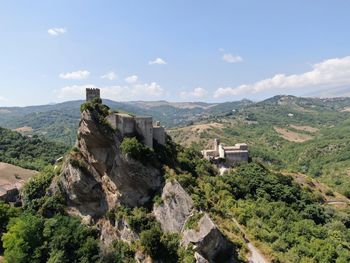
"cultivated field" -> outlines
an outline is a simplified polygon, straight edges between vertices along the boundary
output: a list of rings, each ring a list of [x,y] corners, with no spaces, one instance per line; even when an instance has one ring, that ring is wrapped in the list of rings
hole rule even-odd
[[[313,137],[309,135],[305,134],[303,134],[295,132],[282,128],[274,127],[275,131],[283,138],[286,140],[293,142],[304,142],[312,139]]]
[[[15,186],[19,188],[22,186],[24,182],[31,178],[31,177],[37,173],[37,171],[30,170],[26,169],[13,165],[5,163],[0,162],[0,192],[7,191],[5,190],[11,189]]]

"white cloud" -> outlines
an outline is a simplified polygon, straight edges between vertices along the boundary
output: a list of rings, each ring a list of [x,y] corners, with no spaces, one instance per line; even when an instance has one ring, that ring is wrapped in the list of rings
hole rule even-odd
[[[266,91],[274,91],[280,93],[285,93],[292,89],[316,90],[323,90],[329,88],[338,88],[350,85],[350,56],[347,57],[330,59],[324,61],[313,65],[310,71],[300,74],[287,75],[283,74],[278,74],[272,77],[250,84],[246,84],[235,87],[230,87],[220,88],[215,91],[214,97],[217,98],[227,96],[235,96],[249,93],[251,94],[260,93]]]
[[[242,57],[237,55],[234,55],[229,53],[225,53],[224,55],[223,53],[222,59],[227,62],[230,63],[234,63],[243,61]]]
[[[107,98],[112,100],[121,101],[137,99],[148,99],[157,98],[164,94],[164,90],[155,82],[150,83],[136,84],[129,86],[125,85],[125,86],[116,85],[112,86],[99,87],[95,85],[91,84],[83,85],[76,85],[68,86],[64,87],[57,92],[57,97],[62,100],[85,99],[85,92],[86,88],[100,88],[102,97]]]
[[[180,92],[180,97],[184,99],[194,98],[198,98],[197,99],[206,97],[208,93],[204,88],[198,87],[191,91],[184,91]]]
[[[160,97],[162,94],[163,96],[164,91],[160,86],[160,85],[155,82],[153,82],[151,83],[137,84],[132,87],[131,90],[131,91],[134,96],[145,95],[143,96]]]
[[[116,72],[115,74],[112,70],[111,72],[109,72],[101,76],[102,79],[112,80],[111,81],[116,79],[117,77]]]
[[[130,84],[136,83],[138,80],[138,76],[136,75],[133,75],[129,76],[125,78],[125,82],[129,83]]]
[[[4,97],[0,96],[0,103],[4,103],[8,102],[8,99]]]
[[[77,80],[86,79],[89,77],[90,73],[89,71],[85,70],[78,70],[73,72],[63,73],[59,74],[59,77],[63,79],[73,79]]]
[[[48,28],[48,32],[47,30],[48,34],[49,34],[53,36],[57,36],[63,34],[67,32],[67,29],[65,28],[50,28],[49,30]]]
[[[149,61],[149,65],[155,65],[155,64],[159,65],[163,65],[168,64],[161,58],[156,58],[155,60],[151,61]]]

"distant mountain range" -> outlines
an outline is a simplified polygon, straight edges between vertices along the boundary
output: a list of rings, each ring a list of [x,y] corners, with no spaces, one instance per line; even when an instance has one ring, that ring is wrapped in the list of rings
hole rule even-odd
[[[264,105],[268,106],[289,104],[301,107],[306,106],[315,109],[342,109],[350,106],[350,98],[331,98],[327,99],[313,98],[302,98],[286,95],[279,95],[257,103],[247,100],[219,103],[191,102],[146,101],[117,102],[105,99],[102,101],[112,109],[132,113],[138,115],[148,115],[153,116],[154,121],[159,120],[166,128],[170,128],[189,125],[195,122],[204,121],[209,118],[231,115],[233,112],[238,111],[244,108],[249,108]],[[27,135],[34,134],[41,135],[49,139],[73,145],[76,139],[76,131],[80,117],[80,105],[85,102],[81,100],[79,101],[70,101],[61,103],[38,106],[18,107],[0,107],[0,126],[18,131]]]
[[[80,105],[85,101],[69,101],[62,103],[38,106],[18,107],[0,107],[0,126],[3,127],[17,130],[26,134],[40,134],[50,139],[71,144],[75,143],[76,131],[80,117]],[[172,127],[180,125],[185,125],[213,115],[218,115],[230,112],[234,109],[238,109],[254,103],[248,100],[244,100],[235,102],[219,103],[189,102],[182,103],[177,102],[157,101],[145,102],[147,101],[117,102],[109,100],[102,101],[112,109],[132,113],[138,115],[149,115],[154,117],[154,120],[159,120],[166,127]]]

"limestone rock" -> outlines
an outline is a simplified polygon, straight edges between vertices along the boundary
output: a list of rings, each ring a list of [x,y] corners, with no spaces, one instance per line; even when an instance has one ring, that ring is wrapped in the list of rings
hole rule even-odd
[[[118,233],[119,239],[130,244],[135,241],[139,239],[139,236],[133,231],[131,229],[126,220],[122,219],[120,221],[116,221],[116,223],[115,223]]]
[[[214,223],[206,213],[198,223],[199,230],[190,229],[183,232],[183,238],[182,243],[186,246],[191,243],[194,247],[195,251],[199,253],[200,255],[211,263],[214,262],[219,262],[215,259],[218,257],[225,256],[225,260],[221,259],[220,262],[231,262],[232,249],[232,245],[223,235]],[[198,262],[204,262],[200,258]]]
[[[64,163],[59,182],[61,190],[65,195],[67,200],[68,206],[75,208],[83,215],[89,215],[94,218],[98,218],[117,205],[122,204],[130,207],[141,206],[148,202],[152,197],[152,193],[156,191],[161,187],[162,179],[159,170],[149,165],[144,165],[137,161],[123,156],[120,150],[120,146],[122,138],[118,131],[112,131],[101,122],[100,117],[94,110],[85,110],[82,114],[78,132],[77,154],[80,167],[75,166],[68,160]]]
[[[161,224],[163,231],[177,233],[181,232],[186,221],[192,210],[193,206],[193,202],[191,198],[177,181],[170,182],[170,181],[166,183],[163,189],[162,196],[162,203],[159,205],[155,205],[153,211],[156,218]]]
[[[196,263],[208,263],[210,262],[203,257],[203,256],[196,252],[195,251],[195,255],[194,256],[196,260]]]
[[[60,184],[62,189],[64,189],[64,193],[66,196],[68,206],[71,206],[78,210],[82,216],[92,215],[93,216],[100,216],[104,215],[108,211],[108,207],[105,194],[102,188],[101,180],[96,173],[88,172],[90,173],[84,173],[79,169],[75,167],[69,163],[66,163],[62,171],[60,178]]]

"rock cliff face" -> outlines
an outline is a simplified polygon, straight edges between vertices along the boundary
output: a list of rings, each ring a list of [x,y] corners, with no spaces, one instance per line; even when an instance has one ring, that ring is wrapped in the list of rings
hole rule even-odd
[[[191,198],[178,182],[174,181],[175,182],[169,182],[164,186],[162,194],[162,204],[154,206],[154,213],[156,218],[161,224],[162,230],[167,232],[178,233],[182,232],[183,227],[193,208],[193,202]]]
[[[190,229],[183,232],[183,242],[186,247],[189,244],[193,244],[196,251],[203,257],[210,262],[218,262],[218,258],[220,257],[220,262],[231,262],[230,252],[232,256],[232,245],[223,235],[214,223],[210,218],[208,214],[205,213],[203,217],[200,220],[198,224],[199,230]]]
[[[123,219],[119,219],[112,222],[106,219],[106,213],[120,204],[130,207],[142,206],[149,202],[155,192],[160,190],[162,186],[162,177],[159,170],[150,165],[145,165],[121,153],[120,146],[123,138],[118,132],[113,130],[105,124],[99,113],[94,110],[84,110],[82,116],[78,131],[78,141],[76,147],[65,160],[60,176],[53,183],[51,190],[56,191],[60,190],[66,198],[68,206],[71,212],[82,217],[84,222],[88,224],[94,223],[100,230],[101,240],[106,247],[115,240],[121,240],[131,243],[138,239],[138,235],[131,230],[127,222]],[[162,190],[161,203],[154,205],[153,213],[159,222],[164,232],[179,233],[182,237],[182,245],[187,246],[192,243],[194,249],[197,262],[230,262],[226,260],[215,261],[217,257],[223,253],[230,253],[231,244],[222,234],[207,214],[201,218],[196,229],[185,229],[186,222],[193,212],[193,200],[177,181],[168,181]],[[152,262],[139,251],[136,256],[137,262]]]
[[[161,224],[163,231],[182,234],[182,245],[186,247],[191,244],[193,245],[195,252],[196,263],[232,262],[231,254],[233,256],[231,241],[227,240],[210,218],[208,214],[204,213],[203,217],[199,220],[198,225],[195,229],[185,229],[186,221],[190,218],[193,211],[193,202],[191,198],[178,182],[175,181],[171,182],[167,182],[163,189],[162,196],[162,203],[154,206],[153,212],[156,218]]]
[[[77,145],[78,151],[65,162],[60,179],[61,190],[65,193],[68,205],[77,210],[82,215],[89,215],[93,217],[98,217],[104,215],[109,209],[113,208],[118,204],[122,204],[130,207],[141,206],[148,202],[152,196],[152,193],[158,190],[161,186],[162,181],[160,171],[150,166],[146,166],[121,154],[120,147],[122,139],[117,131],[114,132],[106,128],[105,124],[101,124],[101,118],[95,110],[85,110],[82,114],[81,120],[78,131],[78,141]]]

